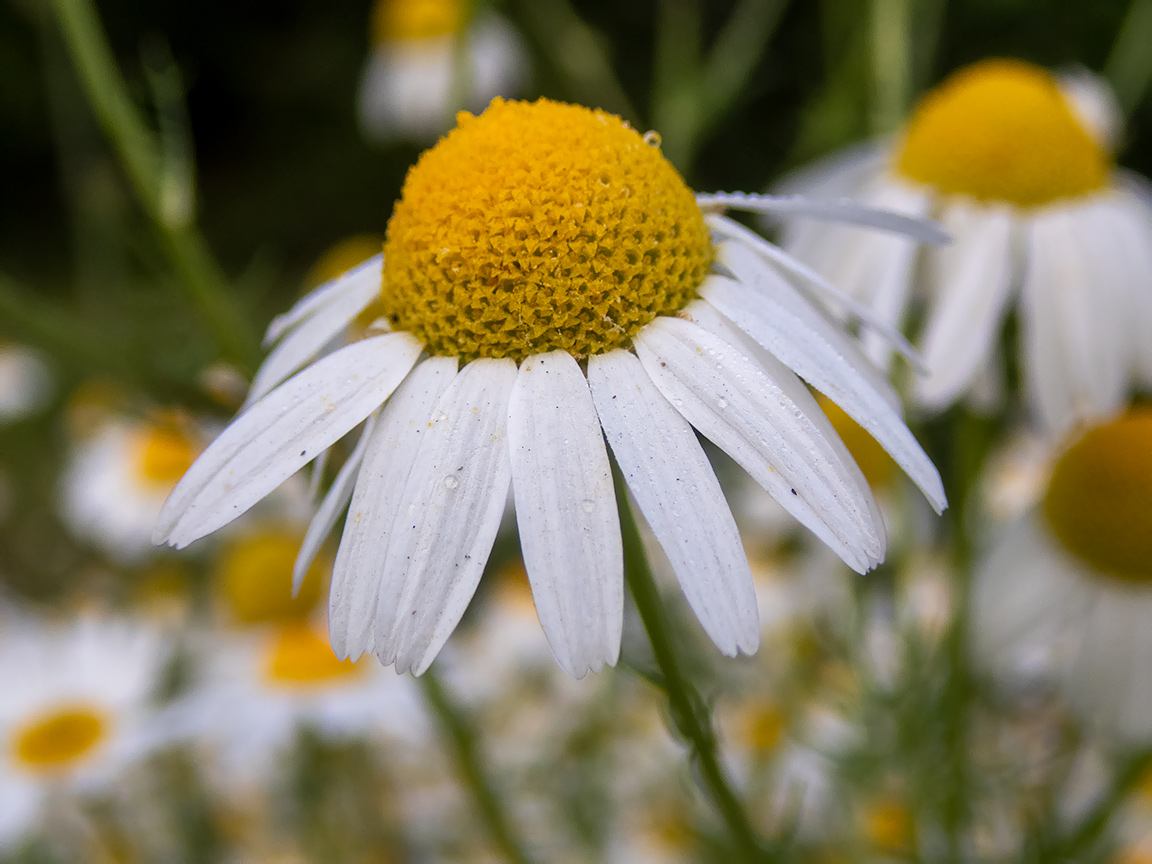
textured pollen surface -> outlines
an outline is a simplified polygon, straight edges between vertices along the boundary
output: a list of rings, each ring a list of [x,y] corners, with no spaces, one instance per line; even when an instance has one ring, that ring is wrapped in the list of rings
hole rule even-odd
[[[1054,470],[1044,502],[1044,513],[1054,533],[1067,550],[1101,574],[1130,582],[1152,582],[1152,408],[1134,408],[1121,419],[1089,431],[1061,457]]]
[[[960,70],[924,97],[910,120],[896,169],[909,178],[932,186],[944,194],[964,194],[980,200],[1006,201],[1022,206],[1036,206],[1099,189],[1108,181],[1109,158],[1078,121],[1052,76],[1042,69],[1016,60],[987,60]]]
[[[394,328],[413,331],[434,355],[460,356],[464,362],[478,357],[510,357],[518,361],[534,353],[562,349],[579,358],[628,344],[634,332],[657,316],[676,313],[693,297],[712,260],[712,246],[694,195],[658,149],[612,114],[544,100],[533,103],[494,101],[481,116],[459,115],[459,126],[422,156],[409,173],[387,229],[382,305]]]

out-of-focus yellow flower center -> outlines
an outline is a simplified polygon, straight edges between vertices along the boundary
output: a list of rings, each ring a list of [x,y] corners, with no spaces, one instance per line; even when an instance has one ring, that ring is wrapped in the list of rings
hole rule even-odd
[[[514,358],[560,349],[580,358],[627,344],[636,331],[657,316],[676,313],[693,297],[712,260],[712,244],[693,194],[659,149],[614,115],[553,101],[507,102],[497,99],[478,118],[461,112],[457,128],[423,154],[408,176],[387,228],[382,303],[393,327],[414,332],[434,355]]]
[[[232,617],[238,622],[247,624],[266,622],[277,623],[299,621],[306,618],[319,600],[322,589],[324,563],[317,560],[308,571],[297,597],[292,597],[292,572],[301,541],[300,535],[289,531],[271,529],[250,533],[234,541],[223,551],[218,574],[220,592]]]
[[[197,448],[188,436],[173,426],[164,423],[144,428],[139,432],[136,447],[138,476],[149,484],[167,487],[174,486],[186,472],[196,458]]]
[[[1087,193],[1105,186],[1110,168],[1109,158],[1075,116],[1052,76],[1041,68],[1017,60],[986,60],[959,70],[923,98],[909,122],[895,167],[902,175],[936,188],[940,193],[965,195],[987,201],[1004,201],[1027,207]]]
[[[1122,418],[1090,430],[1068,449],[1056,464],[1043,503],[1043,511],[1053,532],[1066,549],[1098,573],[1128,582],[1152,583],[1152,407],[1133,408]]]
[[[464,0],[377,0],[373,8],[372,19],[372,37],[375,44],[404,39],[426,39],[455,34],[460,31],[466,19],[466,10]]]
[[[882,798],[869,804],[863,814],[863,832],[869,843],[875,848],[889,852],[905,851],[911,848],[914,832],[914,821],[908,808],[898,800],[891,798]]]
[[[776,750],[783,738],[787,725],[787,719],[779,704],[768,699],[759,699],[741,707],[736,718],[738,733],[742,741],[752,750],[759,753],[770,753]]]
[[[107,722],[103,713],[88,706],[73,705],[59,708],[51,712],[31,719],[16,730],[13,741],[14,761],[25,769],[35,772],[49,772],[66,768],[93,751],[105,737]]]
[[[895,473],[895,464],[884,448],[837,405],[822,394],[817,394],[818,403],[859,467],[870,486],[875,489],[885,488],[890,485]]]
[[[303,624],[282,628],[272,642],[265,663],[266,678],[271,683],[289,687],[319,684],[355,677],[364,674],[364,667],[349,661],[341,661],[336,658],[326,638]]]

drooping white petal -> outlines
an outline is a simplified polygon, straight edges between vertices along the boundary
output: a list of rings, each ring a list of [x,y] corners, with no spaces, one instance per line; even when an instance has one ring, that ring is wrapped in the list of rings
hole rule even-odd
[[[809,217],[865,227],[897,234],[928,244],[940,245],[950,242],[950,236],[934,222],[889,211],[865,207],[849,200],[825,201],[798,196],[773,196],[750,193],[697,194],[697,203],[703,209],[735,209],[791,217]]]
[[[539,618],[557,661],[563,670],[577,678],[617,662],[623,621],[623,552],[611,470],[588,384],[576,361],[564,350],[528,357],[521,365],[508,407],[508,433],[516,513],[522,552]]]
[[[297,371],[348,326],[380,293],[379,273],[362,265],[335,283],[342,289],[289,332],[275,347],[261,365],[254,378],[245,401],[245,407],[253,404]]]
[[[699,289],[699,294],[792,370],[835,402],[882,445],[922,490],[938,513],[947,505],[941,477],[900,416],[876,384],[876,377],[869,363],[844,336],[785,281],[742,246],[722,243],[718,250],[719,259],[741,282],[710,275]]]
[[[880,334],[897,351],[919,370],[923,370],[923,362],[919,353],[895,327],[878,317],[870,307],[841,290],[821,274],[781,248],[769,242],[741,224],[721,214],[707,214],[704,221],[712,231],[722,237],[742,243],[767,261],[816,289],[835,305],[841,307],[864,326]],[[894,391],[890,391],[897,405],[899,400]]]
[[[263,342],[264,347],[268,347],[290,329],[318,312],[321,308],[347,295],[359,295],[371,285],[378,292],[381,284],[383,261],[383,254],[368,259],[335,279],[321,285],[303,297],[286,312],[274,318],[267,329]]]
[[[396,525],[389,543],[378,597],[375,650],[382,663],[419,674],[428,667],[459,621],[476,588],[501,521],[511,477],[507,438],[507,407],[517,368],[513,360],[480,359],[472,361],[458,374],[435,407],[430,425],[422,439],[400,503]]]
[[[372,413],[408,373],[423,348],[420,342],[409,333],[393,333],[352,344],[308,367],[238,417],[205,450],[173,490],[158,517],[154,540],[181,548],[236,518]]]
[[[1010,208],[1002,205],[987,206],[968,203],[954,203],[944,212],[944,223],[957,239],[953,245],[936,251],[929,259],[933,289],[922,342],[929,373],[916,381],[917,398],[924,405],[939,410],[954,402],[968,386],[996,340],[1014,281],[1014,222]]]
[[[379,419],[367,442],[333,569],[329,601],[329,629],[331,646],[338,657],[355,659],[373,649],[377,599],[388,546],[395,527],[407,481],[413,469],[424,433],[428,430],[434,407],[457,373],[457,360],[449,357],[432,357],[418,364],[380,411]]]
[[[293,596],[297,595],[308,570],[335,524],[340,512],[350,499],[355,481],[369,440],[376,423],[376,415],[370,415],[366,422],[355,447],[341,467],[311,520],[304,537],[293,568]],[[332,451],[324,451],[318,462]]]
[[[1132,363],[1134,375],[1146,386],[1152,386],[1152,211],[1137,195],[1126,190],[1116,192],[1101,209],[1102,229],[1113,237],[1118,264],[1123,270],[1122,284],[1121,313],[1128,328],[1133,352]]]
[[[736,525],[713,470],[690,425],[655,387],[640,363],[630,352],[616,350],[589,358],[588,379],[599,418],[624,477],[640,509],[667,556],[692,609],[717,647],[728,656],[756,651],[759,643],[759,624],[753,580]]]
[[[735,335],[730,342],[686,320],[659,317],[639,331],[634,340],[637,355],[657,388],[689,422],[731,456],[786,509],[860,573],[882,561],[886,540],[880,515],[860,471],[807,390],[786,367],[779,364],[770,369],[752,360]]]

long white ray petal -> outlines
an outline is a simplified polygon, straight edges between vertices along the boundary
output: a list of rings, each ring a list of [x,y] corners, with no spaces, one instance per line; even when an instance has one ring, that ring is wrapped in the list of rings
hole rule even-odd
[[[522,362],[508,406],[508,434],[516,514],[524,560],[539,618],[559,666],[576,679],[617,662],[623,622],[623,553],[610,464],[588,383],[576,361],[565,350],[531,356]]]
[[[656,388],[638,360],[629,352],[617,350],[589,358],[588,379],[601,423],[625,479],[643,515],[667,555],[687,599],[708,635],[724,654],[753,653],[759,645],[759,624],[754,583],[735,522],[714,472],[690,425]]]
[[[809,217],[865,227],[897,234],[933,245],[942,245],[951,241],[949,235],[933,221],[911,217],[898,213],[861,206],[849,200],[825,201],[806,198],[802,196],[773,196],[751,193],[717,193],[696,195],[697,204],[703,209],[733,209],[791,217]]]
[[[783,366],[770,370],[752,360],[736,342],[727,341],[687,320],[660,317],[644,327],[634,339],[637,355],[658,389],[688,421],[733,458],[784,507],[859,572],[865,572],[883,559],[885,543],[883,524],[861,473],[805,387]],[[790,377],[795,386],[783,384]]]
[[[310,522],[294,564],[292,593],[294,597],[298,594],[306,573],[335,524],[341,511],[351,498],[354,484],[369,440],[376,423],[376,415],[370,415],[366,422],[355,447],[341,467]]]
[[[381,285],[383,261],[383,255],[379,254],[368,259],[335,279],[321,285],[304,296],[286,312],[274,318],[267,329],[263,342],[264,347],[268,347],[290,329],[314,314],[321,308],[347,294],[358,294],[365,290],[365,286],[372,285],[378,291]]]
[[[408,373],[423,348],[420,342],[409,333],[393,333],[352,344],[306,368],[238,417],[205,450],[173,490],[158,517],[153,542],[168,542],[179,549],[236,518],[372,413]]]
[[[926,367],[919,353],[896,328],[876,315],[870,306],[859,301],[838,288],[822,275],[781,248],[771,243],[746,227],[724,215],[713,213],[705,216],[705,223],[718,235],[742,243],[767,260],[800,279],[846,310],[850,316],[881,336],[919,371],[924,371]],[[892,390],[892,396],[898,402],[898,398]]]
[[[329,634],[334,652],[341,658],[358,659],[363,653],[373,650],[377,599],[389,542],[397,519],[405,487],[416,461],[423,434],[428,430],[434,407],[455,376],[458,360],[447,357],[432,357],[420,363],[402,383],[381,410],[375,430],[371,434],[356,483],[334,566],[329,601]]]
[[[481,359],[470,362],[456,377],[440,399],[420,446],[400,504],[396,525],[389,544],[378,598],[375,649],[382,663],[419,674],[428,667],[457,624],[472,597],[487,560],[502,517],[511,478],[507,439],[507,406],[517,369],[513,360]]]
[[[300,368],[345,329],[379,294],[379,282],[366,279],[347,278],[347,289],[342,291],[296,327],[274,348],[257,370],[245,401],[245,407],[255,403]]]
[[[996,340],[1013,284],[1013,246],[1014,222],[1010,209],[1002,206],[985,206],[957,203],[944,212],[944,222],[958,239],[952,246],[939,250],[931,257],[934,300],[927,314],[923,343],[929,374],[916,382],[917,399],[928,407],[939,410],[954,402],[969,385]]]
[[[720,244],[719,259],[741,282],[714,276],[708,277],[699,290],[700,295],[792,370],[831,399],[881,444],[922,490],[938,513],[947,505],[940,475],[900,416],[867,373],[872,367],[846,338],[783,279],[757,259],[747,248],[736,245]]]

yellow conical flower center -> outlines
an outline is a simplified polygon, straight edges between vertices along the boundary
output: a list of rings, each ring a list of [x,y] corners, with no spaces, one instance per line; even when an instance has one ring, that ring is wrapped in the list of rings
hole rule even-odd
[[[265,661],[264,669],[267,680],[276,685],[293,687],[303,685],[312,685],[348,679],[363,674],[365,668],[349,661],[341,661],[336,658],[326,638],[304,625],[283,628],[272,642]]]
[[[232,617],[240,623],[281,622],[300,621],[307,617],[318,601],[322,590],[324,564],[317,560],[310,568],[296,597],[292,598],[292,573],[301,542],[300,534],[281,530],[267,530],[250,533],[236,540],[223,550],[218,573],[220,593]]]
[[[817,394],[817,401],[860,469],[872,489],[880,489],[889,486],[895,473],[895,463],[884,448],[865,430],[861,427],[841,408],[822,394]]]
[[[135,446],[137,474],[148,484],[165,487],[174,486],[187,471],[196,457],[197,449],[188,436],[172,426],[162,424],[144,428],[138,434]]]
[[[692,192],[656,147],[614,115],[551,101],[507,102],[497,99],[478,118],[461,112],[458,127],[422,156],[409,173],[387,229],[382,304],[394,328],[413,331],[436,356],[523,358],[531,354],[561,349],[581,358],[627,344],[636,331],[657,316],[675,313],[692,298],[712,259],[711,241]]]
[[[65,706],[31,719],[16,730],[13,741],[13,755],[17,764],[32,772],[49,772],[66,768],[90,753],[99,745],[106,735],[107,720],[102,712],[86,706]]]
[[[463,0],[377,0],[373,8],[371,29],[373,42],[377,44],[403,39],[425,39],[455,34],[462,28],[466,17],[466,10]]]
[[[1078,120],[1050,74],[1037,66],[1014,60],[987,60],[961,69],[924,97],[910,120],[896,166],[901,175],[932,186],[943,194],[961,194],[988,201],[1004,201],[1023,206],[1042,205],[1058,199],[1082,195],[1105,186],[1110,165],[1108,157]]]
[[[1089,431],[1064,454],[1055,466],[1043,504],[1043,511],[1054,534],[1066,549],[1098,573],[1129,582],[1152,583],[1152,408],[1135,408],[1122,418]]]

